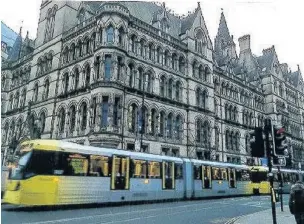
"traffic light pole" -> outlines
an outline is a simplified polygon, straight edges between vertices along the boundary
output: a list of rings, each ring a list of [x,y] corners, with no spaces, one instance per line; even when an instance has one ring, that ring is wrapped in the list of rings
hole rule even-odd
[[[279,166],[278,168],[278,173],[280,176],[280,181],[279,179],[280,183],[280,196],[281,210],[283,213],[283,181],[281,171]]]
[[[271,151],[269,137],[269,132],[272,131],[272,125],[270,120],[269,119],[269,123],[265,125],[266,146],[267,157],[268,161],[269,173],[270,189],[271,201],[272,208],[273,224],[277,224],[276,216],[275,199],[274,191],[273,186],[273,180],[274,178],[272,172],[271,154]]]

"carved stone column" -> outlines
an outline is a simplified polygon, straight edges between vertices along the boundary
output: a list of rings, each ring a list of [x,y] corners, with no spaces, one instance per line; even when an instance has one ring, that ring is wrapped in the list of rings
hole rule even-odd
[[[113,129],[113,108],[114,102],[113,104],[114,98],[113,100],[114,96],[112,93],[110,96],[109,94],[108,109],[108,126],[107,130],[110,131],[114,130]]]
[[[116,54],[113,54],[112,56],[111,71],[111,76],[110,80],[113,81],[117,81],[118,73],[118,63]]]

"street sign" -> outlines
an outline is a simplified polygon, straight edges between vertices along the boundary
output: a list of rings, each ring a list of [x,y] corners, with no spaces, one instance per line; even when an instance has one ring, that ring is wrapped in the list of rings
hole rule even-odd
[[[261,166],[263,166],[267,167],[268,166],[268,162],[267,158],[260,158]]]
[[[278,167],[282,167],[284,166],[285,168],[286,164],[286,158],[284,157],[273,157],[272,161],[272,165]]]

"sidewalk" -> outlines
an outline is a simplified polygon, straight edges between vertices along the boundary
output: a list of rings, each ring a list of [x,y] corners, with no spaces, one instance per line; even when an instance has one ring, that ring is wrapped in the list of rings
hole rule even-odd
[[[267,210],[243,216],[240,217],[235,219],[234,222],[230,222],[236,224],[272,224],[272,211],[273,210],[269,209]],[[281,212],[280,206],[279,208],[278,206],[276,210],[277,224],[296,224],[296,222],[294,216],[290,213],[289,208],[288,206],[284,206],[284,212]]]

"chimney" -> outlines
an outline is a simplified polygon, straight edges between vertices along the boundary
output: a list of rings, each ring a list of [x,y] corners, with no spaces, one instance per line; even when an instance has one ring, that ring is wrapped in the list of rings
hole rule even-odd
[[[245,51],[250,50],[250,35],[245,35],[243,36],[238,39],[239,43],[240,51],[241,52]]]
[[[270,48],[264,49],[262,51],[263,55],[270,54],[270,53],[274,53],[275,52],[275,48],[273,44]]]

